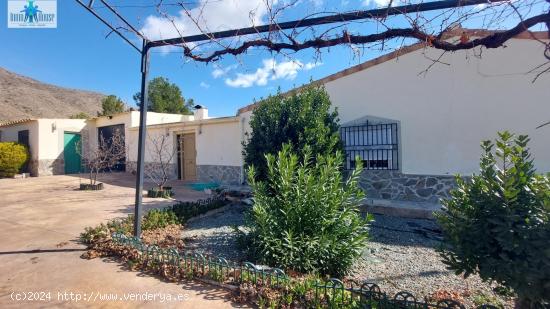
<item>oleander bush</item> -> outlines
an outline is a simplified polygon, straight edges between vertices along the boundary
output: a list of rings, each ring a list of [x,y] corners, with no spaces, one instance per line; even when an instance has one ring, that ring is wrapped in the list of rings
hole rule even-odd
[[[367,243],[367,227],[368,219],[364,219],[359,212],[358,206],[364,194],[358,185],[358,179],[362,168],[360,163],[345,182],[341,170],[343,158],[342,153],[319,155],[313,161],[310,150],[305,150],[303,160],[299,160],[298,155],[291,152],[291,148],[287,143],[277,155],[267,155],[267,164],[268,178],[264,181],[257,180],[254,167],[249,168],[249,181],[254,193],[254,206],[246,219],[245,230],[238,230],[239,242],[257,262],[285,269],[289,269],[300,272],[318,273],[339,276],[346,274],[356,258],[361,254]]]
[[[27,147],[21,144],[13,142],[0,142],[0,177],[13,177],[14,175],[19,173],[21,169],[29,159],[29,155]]]
[[[476,272],[483,280],[495,282],[505,287],[511,288],[518,294],[518,307],[524,308],[549,306],[550,296],[550,181],[548,176],[537,174],[528,147],[528,137],[524,135],[516,136],[508,132],[498,133],[497,142],[486,141],[482,142],[483,154],[480,161],[480,172],[472,177],[471,181],[465,181],[457,175],[458,188],[451,192],[451,199],[443,201],[444,209],[442,213],[436,215],[444,233],[445,246],[440,249],[444,263],[457,273],[466,276]]]

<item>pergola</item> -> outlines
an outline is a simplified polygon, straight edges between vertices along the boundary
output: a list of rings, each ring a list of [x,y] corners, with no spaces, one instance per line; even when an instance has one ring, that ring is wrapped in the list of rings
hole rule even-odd
[[[147,111],[148,105],[148,94],[147,85],[149,66],[149,53],[151,49],[158,47],[221,39],[268,32],[302,28],[360,20],[381,18],[389,16],[446,9],[482,4],[486,4],[488,0],[446,0],[375,9],[358,11],[304,19],[244,28],[179,37],[161,40],[150,40],[139,31],[112,6],[105,0],[99,0],[116,18],[126,25],[128,29],[142,40],[142,47],[137,46],[126,36],[96,12],[93,7],[95,0],[89,0],[87,4],[82,0],[76,0],[79,4],[135,49],[141,56],[141,96],[137,168],[135,198],[135,207],[134,236],[139,237],[141,233],[142,197],[144,174],[144,161]],[[492,0],[493,3],[505,1],[506,0]]]

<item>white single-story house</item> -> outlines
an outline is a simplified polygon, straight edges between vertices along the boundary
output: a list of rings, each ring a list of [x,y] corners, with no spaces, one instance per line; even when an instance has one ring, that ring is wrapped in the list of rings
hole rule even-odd
[[[368,61],[329,76],[314,82],[324,85],[340,117],[341,133],[347,155],[346,168],[353,168],[357,154],[363,161],[364,170],[361,183],[369,198],[426,202],[435,202],[449,194],[449,189],[455,187],[454,174],[467,176],[478,171],[482,140],[495,139],[499,131],[507,130],[519,134],[527,134],[535,165],[539,172],[550,172],[550,125],[536,128],[550,121],[550,73],[542,74],[534,81],[537,74],[548,67],[544,44],[549,42],[548,32],[524,32],[497,49],[478,49],[444,53],[421,42]],[[489,31],[457,28],[448,34],[450,40],[459,40],[463,32],[471,38],[487,35]],[[255,104],[239,109],[238,114],[247,121],[252,115]]]
[[[130,111],[119,114],[88,119],[24,119],[0,124],[0,142],[15,141],[27,145],[31,155],[28,170],[32,176],[39,176],[77,173],[83,169],[81,155],[89,149],[96,149],[100,136],[107,139],[117,130],[124,135],[127,151],[125,163],[115,167],[120,170],[135,171],[137,158],[137,147],[139,120],[139,111]],[[241,132],[237,117],[209,118],[207,108],[198,108],[193,115],[185,115],[148,112],[147,117],[148,132],[145,157],[149,165],[155,164],[151,142],[159,134],[165,134],[172,142],[167,145],[167,152],[177,152],[172,161],[172,177],[190,181],[214,180],[226,183],[240,183],[242,176],[242,162],[240,150]],[[218,178],[204,177],[204,173],[211,174],[214,169]],[[82,145],[80,151],[76,151],[77,145]]]
[[[356,155],[363,161],[364,169],[361,184],[370,198],[430,202],[448,196],[448,190],[455,185],[453,175],[458,173],[467,176],[477,171],[481,153],[480,142],[487,139],[494,139],[498,131],[507,130],[519,134],[528,134],[536,168],[541,172],[550,172],[550,125],[536,128],[550,120],[550,106],[548,98],[550,74],[541,74],[534,83],[534,78],[543,68],[537,67],[548,61],[544,56],[544,42],[548,43],[548,32],[525,32],[508,41],[505,47],[494,49],[478,49],[444,53],[419,42],[313,82],[324,85],[340,118],[341,134],[346,150],[346,169],[354,168]],[[249,122],[256,104],[252,104],[238,110],[236,116],[209,118],[207,109],[199,108],[190,116],[148,113],[148,140],[160,135],[169,137],[171,150],[176,153],[171,163],[172,177],[188,181],[240,184],[244,182],[242,143],[250,130]],[[90,147],[96,146],[99,134],[108,134],[115,128],[123,128],[128,148],[124,170],[133,171],[136,165],[139,112],[128,112],[110,117],[100,117],[88,120],[62,119],[30,119],[10,122],[0,125],[0,141],[19,141],[28,144],[32,153],[31,172],[35,176],[75,172],[72,151],[68,150],[74,138],[88,139]],[[471,38],[487,34],[485,30],[470,30],[459,28],[449,33],[449,40],[458,40],[464,31]],[[149,141],[145,158],[146,164],[154,164]]]

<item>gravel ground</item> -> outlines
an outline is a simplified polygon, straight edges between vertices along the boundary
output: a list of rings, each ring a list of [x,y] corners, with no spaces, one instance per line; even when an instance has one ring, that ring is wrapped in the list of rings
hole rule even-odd
[[[242,204],[230,204],[218,210],[211,214],[207,214],[202,217],[196,218],[185,225],[182,235],[185,243],[186,249],[205,254],[224,258],[235,261],[242,261],[244,258],[243,254],[238,250],[233,231],[233,226],[238,226],[242,225],[244,221],[243,214],[246,206]]]
[[[371,239],[363,255],[357,262],[352,272],[354,279],[376,283],[386,292],[391,295],[400,291],[408,291],[420,299],[424,296],[429,296],[442,291],[453,293],[457,298],[461,298],[466,305],[471,306],[475,303],[486,302],[499,303],[507,307],[512,305],[495,293],[490,285],[481,281],[477,275],[472,275],[465,279],[446,269],[435,249],[440,245],[441,235],[438,227],[434,221],[401,218],[377,215],[371,223]]]
[[[366,281],[378,284],[384,292],[392,295],[400,291],[407,291],[416,296],[418,300],[444,291],[451,293],[469,307],[477,303],[484,302],[499,303],[507,307],[512,307],[511,302],[497,295],[489,284],[482,282],[478,276],[473,275],[465,279],[446,269],[435,249],[440,244],[441,234],[435,222],[428,220],[407,219],[380,215],[376,215],[371,223],[370,241],[363,255],[355,264],[352,278],[362,282]],[[244,257],[237,248],[232,226],[243,224],[243,217],[244,205],[232,204],[215,213],[198,218],[186,225],[183,234],[183,238],[187,248],[205,254],[219,256],[235,261],[243,261]]]

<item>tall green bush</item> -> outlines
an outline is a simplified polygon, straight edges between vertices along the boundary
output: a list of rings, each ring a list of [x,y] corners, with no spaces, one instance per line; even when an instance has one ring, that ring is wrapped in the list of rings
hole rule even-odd
[[[12,177],[16,174],[20,172],[21,169],[29,159],[29,154],[27,148],[23,145],[18,143],[12,142],[0,142],[0,177]]]
[[[458,188],[452,192],[452,198],[443,202],[444,211],[436,216],[444,232],[445,245],[440,251],[445,263],[458,274],[469,275],[476,272],[483,280],[494,281],[501,285],[511,288],[517,293],[520,307],[525,308],[550,302],[550,181],[548,177],[536,173],[527,145],[529,140],[527,136],[521,135],[516,137],[508,132],[501,132],[495,144],[487,140],[482,143],[483,153],[480,163],[480,173],[467,182],[457,176]]]
[[[308,86],[296,92],[289,95],[284,95],[279,92],[275,95],[263,100],[254,111],[250,121],[251,131],[249,138],[244,144],[243,154],[246,166],[255,166],[257,175],[261,179],[265,179],[267,175],[267,169],[266,154],[275,154],[282,149],[282,144],[290,143],[301,161],[304,157],[303,150],[308,145],[314,154],[330,154],[342,149],[338,132],[338,116],[337,111],[331,109],[330,97],[323,87],[313,86]]]
[[[287,143],[277,156],[267,155],[268,180],[264,181],[257,181],[254,167],[249,169],[249,180],[254,193],[254,205],[246,220],[245,231],[240,231],[240,243],[247,246],[249,253],[261,263],[302,272],[315,272],[337,276],[343,275],[347,272],[366,245],[367,237],[367,219],[363,219],[358,211],[358,206],[365,193],[357,185],[361,167],[360,165],[351,173],[351,177],[344,182],[340,168],[343,158],[341,153],[318,155],[314,161],[310,150],[306,147],[303,160],[299,160],[298,155],[291,152],[291,147]]]

